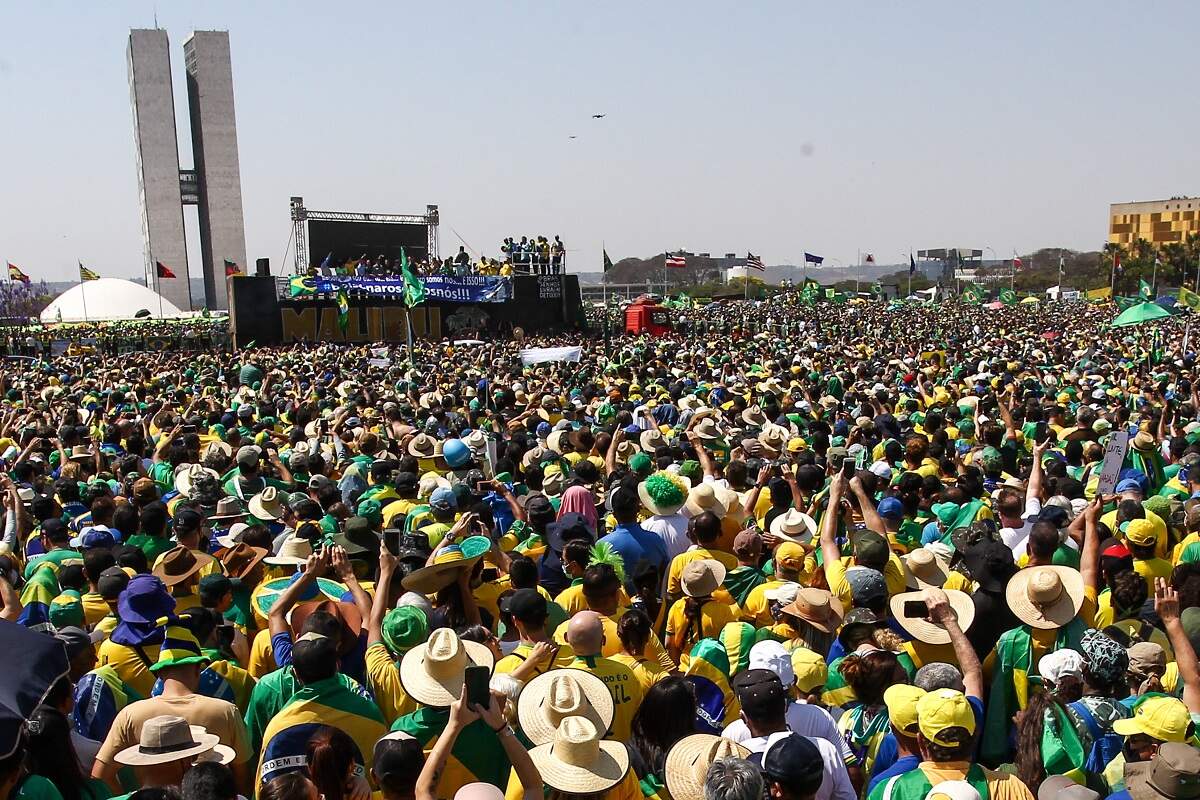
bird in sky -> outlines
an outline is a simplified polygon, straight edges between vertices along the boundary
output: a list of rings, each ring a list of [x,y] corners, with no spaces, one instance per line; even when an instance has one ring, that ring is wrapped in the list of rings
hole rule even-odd
[[[607,115],[605,114],[593,114],[592,117],[594,119],[599,119],[603,118]]]
[[[576,139],[579,138],[575,135],[569,135],[569,139]]]

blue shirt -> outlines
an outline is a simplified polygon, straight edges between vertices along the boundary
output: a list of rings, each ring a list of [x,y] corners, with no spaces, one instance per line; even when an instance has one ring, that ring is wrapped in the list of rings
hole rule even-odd
[[[881,743],[876,756],[876,766],[880,756],[885,755],[885,748],[890,742],[891,752],[887,754],[893,759],[891,765],[884,770],[875,772],[868,785],[867,790],[868,795],[876,785],[889,779],[894,776],[916,769],[922,759],[916,755],[907,755],[896,760],[895,741],[894,737],[890,733]]]
[[[662,538],[655,533],[649,532],[636,523],[630,524],[618,524],[613,531],[601,540],[609,544],[622,558],[627,579],[631,579],[645,566],[655,566],[660,576],[665,575],[668,555],[665,543]]]

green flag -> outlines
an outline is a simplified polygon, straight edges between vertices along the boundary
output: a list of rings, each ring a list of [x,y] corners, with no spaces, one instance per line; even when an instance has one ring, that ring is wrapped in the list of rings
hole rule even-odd
[[[871,292],[874,294],[879,295],[883,293],[882,285],[878,282],[872,284],[871,288]]]
[[[977,304],[981,302],[983,297],[983,288],[977,284],[969,284],[964,291],[964,297],[966,301],[973,304]]]
[[[1184,287],[1180,287],[1177,296],[1179,303],[1195,311],[1200,311],[1200,295]]]
[[[1140,303],[1142,299],[1138,298],[1126,297],[1122,296],[1118,296],[1114,298],[1115,305],[1122,311]]]
[[[1015,292],[1010,289],[1002,289],[999,295],[999,298],[1001,302],[1007,305],[1017,303],[1017,298]]]
[[[289,279],[289,296],[293,298],[300,297],[307,297],[313,295],[316,291],[314,278],[307,276],[295,276]]]
[[[339,327],[344,333],[348,327],[349,317],[349,307],[348,296],[344,288],[338,288],[336,295],[336,304],[338,312],[338,323]]]
[[[1139,279],[1139,296],[1148,301],[1153,299],[1153,289],[1151,285],[1143,279]]]
[[[835,288],[831,287],[825,288],[825,295],[826,299],[833,300],[836,296],[837,293]]]
[[[422,281],[413,271],[404,249],[401,248],[401,268],[405,286],[404,299],[406,307],[411,308],[425,301],[426,291]]]
[[[605,249],[602,248],[603,260],[603,272],[607,273],[613,266],[613,263],[607,253]]]

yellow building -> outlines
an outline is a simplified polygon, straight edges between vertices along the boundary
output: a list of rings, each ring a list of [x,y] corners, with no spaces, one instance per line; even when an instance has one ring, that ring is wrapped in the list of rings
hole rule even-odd
[[[1167,243],[1184,241],[1189,234],[1200,234],[1200,198],[1181,197],[1168,200],[1110,204],[1110,223],[1108,242],[1128,246],[1138,238],[1144,239],[1157,246]]]

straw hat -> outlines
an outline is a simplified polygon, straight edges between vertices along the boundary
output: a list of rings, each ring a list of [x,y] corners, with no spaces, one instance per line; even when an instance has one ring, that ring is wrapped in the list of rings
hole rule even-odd
[[[178,472],[175,477],[174,486],[179,493],[185,497],[189,497],[194,482],[202,476],[206,474],[219,481],[220,477],[214,470],[204,467],[199,464],[190,464]]]
[[[728,508],[719,497],[712,483],[705,482],[691,488],[684,506],[689,516],[697,516],[707,511],[711,511],[721,519],[726,515]]]
[[[240,501],[235,497],[224,497],[219,500],[216,506],[215,513],[209,516],[209,521],[218,521],[242,519],[247,515],[246,511],[242,509]]]
[[[482,430],[476,429],[464,436],[461,440],[472,452],[476,457],[480,457],[486,452],[487,446],[487,437]]]
[[[433,632],[425,643],[408,651],[403,658],[399,669],[401,683],[406,693],[421,704],[439,708],[449,706],[462,695],[466,667],[472,665],[486,666],[491,671],[494,661],[492,653],[485,645],[460,639],[455,631],[449,628],[439,628]]]
[[[789,437],[789,432],[784,428],[780,426],[772,424],[765,428],[758,437],[763,446],[769,450],[778,453],[782,451],[786,444]]]
[[[1039,629],[1055,629],[1065,625],[1077,616],[1084,600],[1084,588],[1082,575],[1075,569],[1063,566],[1039,566],[1019,570],[1009,581],[1005,591],[1009,607],[1022,622]]]
[[[844,611],[841,601],[826,590],[808,587],[802,587],[796,594],[795,600],[783,608],[783,612],[803,620],[819,630],[828,633],[835,633],[841,624]]]
[[[616,453],[616,459],[618,463],[626,464],[634,456],[640,452],[640,449],[635,442],[628,440],[622,440],[617,444]]]
[[[945,559],[928,548],[923,547],[914,550],[910,553],[901,557],[902,563],[906,569],[906,585],[910,588],[917,589],[929,587],[940,587],[944,585],[948,577],[949,565]]]
[[[698,422],[692,430],[702,439],[707,440],[715,440],[720,438],[720,433],[715,419],[711,417],[705,417]]]
[[[894,595],[889,602],[891,614],[898,624],[915,639],[928,644],[949,644],[951,640],[949,634],[942,625],[921,617],[908,616],[904,612],[906,603],[920,601],[924,606],[923,591],[913,591]],[[969,595],[959,590],[945,590],[949,603],[957,619],[960,630],[965,632],[973,622],[975,614],[975,607]]]
[[[469,558],[465,556],[462,547],[455,545],[450,545],[438,552],[433,563],[418,569],[403,578],[402,584],[405,589],[427,595],[432,594],[451,584],[463,569],[471,569],[483,554]]]
[[[151,573],[157,576],[167,586],[173,586],[186,580],[214,561],[213,557],[203,553],[195,553],[183,545],[178,545],[162,555]]]
[[[728,758],[747,759],[751,751],[741,745],[723,737],[703,733],[686,736],[675,743],[667,754],[664,770],[667,788],[673,800],[703,800],[705,779],[711,763]]]
[[[666,445],[666,441],[661,431],[656,428],[652,428],[642,432],[639,437],[639,445],[643,451],[653,455],[658,448]]]
[[[681,575],[682,592],[689,597],[707,597],[713,594],[721,585],[725,578],[727,571],[722,563],[713,559],[701,559],[690,562],[684,566]]]
[[[621,782],[629,768],[629,759],[625,744],[620,742],[602,741],[600,733],[592,722],[583,717],[566,717],[556,732],[553,742],[537,746],[530,751],[530,755],[546,784],[559,791],[577,794],[592,794],[606,791]]]
[[[291,535],[281,543],[278,554],[267,556],[263,559],[265,563],[275,566],[299,566],[304,565],[313,553],[311,544],[307,539]]]
[[[794,509],[789,509],[786,513],[779,515],[772,521],[769,532],[780,540],[803,545],[811,543],[817,528],[815,520],[807,514]]]
[[[602,680],[591,673],[576,669],[555,669],[537,676],[524,687],[519,695],[517,708],[521,729],[534,745],[552,743],[556,730],[567,717],[577,716],[589,719],[599,731],[607,732],[611,725],[615,712],[613,698]]]
[[[235,753],[231,747],[220,744],[219,736],[209,733],[201,726],[190,726],[185,719],[175,716],[165,715],[151,718],[143,723],[138,743],[117,753],[113,759],[118,763],[131,766],[144,766],[168,763],[198,756],[211,752],[214,757],[204,760],[213,760],[225,765],[234,761]]]
[[[568,448],[568,443],[565,441],[572,431],[566,429],[552,431],[547,438],[546,443],[547,448],[554,453],[559,454],[564,454]]]
[[[250,513],[256,518],[262,520],[278,520],[283,514],[284,508],[276,488],[272,486],[268,486],[251,498],[248,505]]]
[[[437,446],[437,440],[425,433],[419,433],[409,442],[407,448],[408,454],[419,459],[428,459],[435,457]]]

